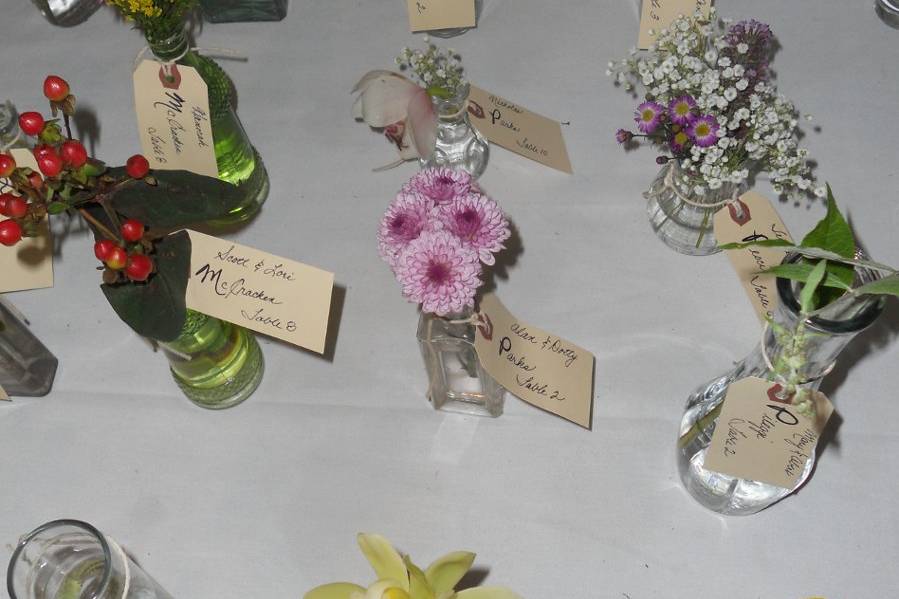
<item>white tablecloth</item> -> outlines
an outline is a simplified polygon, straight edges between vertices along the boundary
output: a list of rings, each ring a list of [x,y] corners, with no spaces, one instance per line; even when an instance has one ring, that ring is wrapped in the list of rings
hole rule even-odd
[[[641,193],[657,171],[649,149],[627,154],[614,143],[614,131],[630,122],[634,102],[604,76],[605,64],[635,44],[638,16],[634,1],[487,0],[480,27],[448,43],[462,54],[471,80],[530,109],[571,123],[564,130],[575,173],[569,177],[495,147],[482,184],[514,220],[524,248],[497,290],[513,313],[593,351],[597,357],[593,431],[587,431],[507,396],[505,414],[496,420],[435,413],[425,399],[426,378],[414,334],[417,315],[376,253],[375,224],[415,165],[375,174],[370,169],[394,158],[385,140],[350,118],[350,87],[369,68],[388,68],[403,45],[413,45],[402,1],[292,1],[286,21],[204,26],[198,46],[230,48],[250,55],[249,62],[222,61],[239,90],[239,113],[271,175],[272,192],[258,220],[234,236],[237,241],[333,271],[346,293],[333,355],[328,359],[261,337],[267,371],[257,394],[237,408],[217,413],[195,407],[182,396],[168,374],[166,362],[119,321],[100,293],[88,235],[76,232],[59,243],[55,288],[10,294],[61,363],[51,395],[0,406],[0,562],[5,563],[18,536],[50,518],[85,519],[123,543],[176,598],[297,598],[316,584],[344,579],[366,584],[374,578],[354,544],[356,531],[381,532],[423,564],[451,549],[475,549],[485,584],[507,584],[528,598],[692,597],[854,599],[895,595],[899,542],[896,406],[899,312],[893,302],[877,324],[854,341],[823,385],[842,417],[834,439],[824,449],[811,482],[797,495],[751,518],[722,518],[702,508],[681,489],[673,459],[677,426],[687,393],[747,354],[758,340],[758,323],[724,255],[700,258],[678,255],[658,242],[648,225]],[[896,141],[899,33],[877,20],[870,0],[720,0],[723,15],[768,21],[783,44],[774,62],[781,90],[822,127],[804,139],[872,257],[899,265]],[[81,26],[65,30],[48,25],[29,2],[4,0],[0,16],[0,99],[46,111],[40,85],[48,72],[68,78],[84,112],[79,131],[98,130],[88,147],[113,164],[139,151],[129,74],[143,38],[105,8]],[[779,205],[782,217],[798,236],[824,214],[823,205]]]

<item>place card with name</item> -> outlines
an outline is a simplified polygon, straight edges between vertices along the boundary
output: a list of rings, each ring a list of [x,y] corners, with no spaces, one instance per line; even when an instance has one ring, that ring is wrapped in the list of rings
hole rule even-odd
[[[744,479],[754,480],[789,489],[793,488],[800,482],[802,474],[833,411],[833,406],[824,393],[813,391],[811,400],[815,408],[815,417],[811,418],[799,412],[792,404],[792,397],[783,398],[779,396],[781,389],[780,385],[760,378],[750,377],[736,381],[729,386],[704,463],[706,469]]]
[[[188,231],[191,241],[191,271],[186,294],[187,307],[319,353],[324,353],[334,278],[332,273],[295,261],[283,258],[255,249],[194,231]]]
[[[475,0],[407,0],[407,4],[410,28],[412,32],[428,31],[453,28],[468,28],[476,26]]]
[[[2,387],[1,385],[0,387],[0,400],[5,401],[11,401],[10,397],[9,396]]]
[[[490,141],[523,156],[555,169],[571,174],[572,169],[559,122],[530,111],[510,101],[475,86],[470,85],[469,111],[473,125]]]
[[[479,315],[484,324],[476,326],[475,349],[485,370],[511,393],[531,404],[589,429],[592,417],[594,356],[584,349],[564,339],[519,320],[507,310],[494,293],[489,293],[480,300]]]
[[[650,47],[661,30],[667,28],[679,15],[689,16],[700,10],[707,17],[711,8],[711,0],[642,0],[642,6],[638,45],[638,49],[646,49]]]
[[[143,60],[133,72],[134,99],[142,151],[153,169],[168,170],[183,170],[217,178],[218,173],[212,133],[207,85],[194,68],[179,64],[165,65],[154,60]]]
[[[38,225],[38,236],[24,238],[13,246],[0,246],[0,293],[52,287],[54,281],[53,277],[52,242],[50,235],[48,220],[46,218]],[[38,171],[38,165],[32,153],[28,149],[16,148],[8,152],[16,162],[18,167],[26,167]],[[0,179],[0,193],[11,191],[6,180]],[[0,221],[7,220],[6,217],[0,216]]]
[[[767,198],[755,192],[748,192],[739,197],[739,202],[726,205],[714,215],[713,222],[714,231],[718,244],[739,243],[776,239],[792,242],[791,237],[775,208]],[[772,317],[779,302],[775,276],[758,274],[759,272],[780,264],[786,255],[784,251],[775,247],[750,246],[742,249],[725,251],[761,322],[765,322]]]

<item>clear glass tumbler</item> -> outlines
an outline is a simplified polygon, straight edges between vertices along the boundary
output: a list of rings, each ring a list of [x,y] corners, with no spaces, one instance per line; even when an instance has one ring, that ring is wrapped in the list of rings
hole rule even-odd
[[[280,21],[286,17],[288,5],[288,0],[200,0],[200,2],[205,19],[213,23],[230,22]]]
[[[899,0],[876,0],[874,9],[883,22],[892,27],[899,29]]]
[[[48,394],[53,384],[58,364],[58,360],[31,331],[19,312],[4,299],[0,297],[0,385],[7,394],[14,396],[42,396]]]
[[[33,0],[34,3],[42,13],[48,21],[55,25],[65,27],[77,25],[88,19],[97,9],[104,4],[104,0]]]

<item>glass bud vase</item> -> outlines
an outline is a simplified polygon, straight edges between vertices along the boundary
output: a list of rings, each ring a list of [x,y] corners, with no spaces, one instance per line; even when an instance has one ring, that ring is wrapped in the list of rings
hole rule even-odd
[[[816,456],[812,453],[797,484],[790,489],[752,480],[742,479],[705,469],[704,462],[726,394],[731,383],[747,377],[757,377],[773,381],[777,378],[767,364],[776,364],[783,351],[772,326],[768,326],[761,344],[729,372],[701,386],[689,396],[680,428],[680,435],[677,447],[679,474],[685,489],[707,509],[726,515],[748,515],[758,512],[785,497],[801,486],[811,471]],[[805,339],[804,364],[800,373],[803,379],[797,387],[816,391],[823,378],[831,369],[838,355],[855,335],[871,324],[881,313],[884,303],[883,296],[844,296],[816,315],[805,320],[800,327]],[[789,331],[795,331],[800,322],[798,295],[801,286],[786,279],[777,279],[777,287],[780,303],[774,315],[774,323]],[[874,280],[878,277],[874,272],[857,268],[856,286]]]
[[[173,377],[188,399],[199,406],[211,409],[224,409],[238,404],[250,396],[261,382],[264,370],[264,359],[255,336],[246,329],[189,309],[188,315],[179,337],[171,342],[159,344],[168,359]]]
[[[468,116],[467,103],[470,86],[466,83],[459,86],[453,96],[448,98],[431,97],[437,120],[436,143],[434,150],[428,158],[420,160],[423,168],[444,167],[464,170],[476,179],[482,175],[486,168],[489,156],[489,144],[471,123]]]
[[[44,524],[21,538],[12,555],[7,571],[7,587],[10,599],[173,599],[170,595],[132,560],[118,544],[89,524],[75,520],[58,520]]]
[[[719,249],[713,231],[713,216],[726,202],[742,191],[738,187],[726,182],[720,188],[713,190],[706,188],[704,195],[695,194],[695,187],[687,181],[677,160],[669,160],[662,168],[650,187],[643,195],[648,200],[647,211],[651,227],[658,237],[671,248],[683,254],[701,256],[717,253]]]
[[[58,364],[57,359],[30,330],[17,311],[1,297],[0,300],[0,387],[10,396],[42,396],[48,394],[53,384]]]
[[[467,414],[496,417],[502,414],[505,391],[503,387],[485,371],[479,360],[474,346],[475,326],[469,321],[472,315],[471,309],[461,313],[442,317],[429,313],[421,312],[417,334],[429,380],[428,397],[434,409]]]
[[[182,27],[159,38],[147,37],[148,45],[154,56],[161,62],[173,62],[195,68],[208,87],[210,120],[219,179],[235,184],[243,184],[245,197],[238,207],[214,220],[210,224],[224,226],[241,222],[251,218],[257,213],[267,197],[269,189],[269,179],[261,158],[252,145],[233,107],[233,96],[234,90],[232,81],[216,62],[209,58],[198,54],[189,47],[186,30]]]
[[[281,21],[287,15],[288,0],[200,0],[204,18],[213,23],[230,22]]]
[[[28,138],[21,133],[18,123],[18,113],[15,107],[10,101],[0,104],[0,152],[15,148],[29,148]]]

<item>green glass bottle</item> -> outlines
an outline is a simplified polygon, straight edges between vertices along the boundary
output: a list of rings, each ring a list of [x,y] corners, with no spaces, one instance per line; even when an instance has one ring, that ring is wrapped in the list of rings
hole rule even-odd
[[[175,341],[160,344],[170,364],[172,374],[176,382],[188,398],[197,405],[211,409],[222,409],[234,406],[249,397],[260,383],[264,370],[263,356],[254,335],[246,329],[189,309],[187,317],[179,337]]]
[[[220,179],[235,184],[242,183],[246,189],[245,201],[228,213],[210,223],[216,225],[228,225],[244,221],[254,216],[266,199],[269,189],[268,176],[260,157],[251,144],[247,135],[233,108],[233,82],[216,62],[209,58],[198,54],[189,46],[186,30],[181,26],[175,30],[155,37],[147,36],[148,46],[157,59],[164,62],[173,62],[195,68],[208,87],[210,117],[216,160]]]

